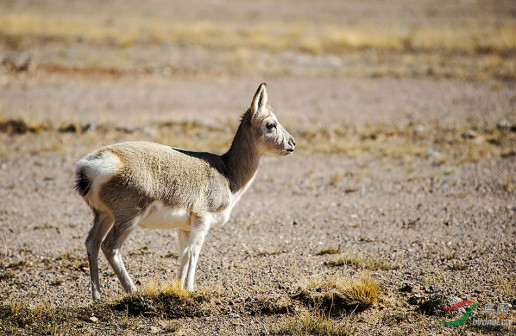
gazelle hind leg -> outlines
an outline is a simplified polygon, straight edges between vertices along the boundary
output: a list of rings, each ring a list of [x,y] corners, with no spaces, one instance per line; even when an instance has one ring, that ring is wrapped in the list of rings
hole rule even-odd
[[[97,300],[100,299],[100,285],[98,271],[98,256],[101,244],[104,237],[113,224],[113,218],[107,213],[94,210],[94,222],[85,242],[88,258],[90,272],[91,286],[91,291],[93,300]]]
[[[102,244],[102,250],[113,270],[117,276],[126,292],[132,292],[136,291],[136,288],[127,272],[122,259],[120,250],[122,245],[133,230],[137,227],[140,217],[137,217],[132,219],[123,221],[117,221],[116,218],[112,229],[110,230]]]
[[[183,230],[179,229],[178,232],[179,254],[179,271],[177,277],[181,284],[181,288],[185,288],[185,284],[188,266],[189,256],[190,255],[189,250],[190,231]]]

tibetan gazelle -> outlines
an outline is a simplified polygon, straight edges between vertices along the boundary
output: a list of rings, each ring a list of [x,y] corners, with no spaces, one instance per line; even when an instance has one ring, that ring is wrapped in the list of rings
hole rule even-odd
[[[82,158],[76,166],[76,189],[95,213],[93,224],[85,242],[90,270],[92,298],[100,299],[100,287],[98,269],[98,256],[100,247],[126,292],[134,292],[136,288],[124,266],[120,250],[127,237],[138,227],[160,229],[178,229],[180,264],[178,275],[182,288],[193,291],[195,273],[200,251],[207,232],[214,225],[222,225],[228,221],[232,209],[254,179],[261,156],[266,153],[286,156],[295,150],[294,138],[283,128],[267,103],[267,86],[261,83],[253,99],[250,108],[244,113],[229,150],[222,156],[204,152],[193,152],[151,142],[127,142],[102,147]]]

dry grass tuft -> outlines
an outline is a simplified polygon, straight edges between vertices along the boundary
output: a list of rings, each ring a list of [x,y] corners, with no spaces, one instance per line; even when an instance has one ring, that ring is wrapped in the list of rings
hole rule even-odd
[[[374,280],[371,276],[367,274],[363,274],[360,278],[356,280],[352,280],[348,283],[342,282],[337,282],[336,288],[343,296],[348,302],[358,302],[362,306],[367,307],[371,305],[377,301],[379,293],[379,285],[378,281]]]
[[[369,307],[377,301],[379,293],[379,283],[367,274],[363,274],[358,278],[353,279],[348,277],[328,279],[312,278],[306,281],[300,287],[300,292],[292,297],[298,300],[310,308],[314,308],[332,315],[339,315],[344,312],[362,311]]]
[[[283,251],[276,249],[273,250],[263,249],[264,250],[260,250],[257,252],[257,256],[271,256],[278,255],[282,253],[283,253]]]
[[[178,281],[168,282],[151,281],[151,282],[144,284],[141,292],[123,297],[119,302],[113,304],[113,309],[117,311],[123,311],[132,316],[156,316],[168,318],[174,318],[204,316],[209,315],[209,310],[201,304],[210,300],[216,293],[212,290],[200,290],[192,293],[180,288],[180,285]]]
[[[329,254],[331,255],[336,254],[340,254],[341,253],[341,249],[339,245],[338,247],[330,247],[323,249],[316,253],[316,255],[325,255]]]
[[[149,282],[145,283],[142,288],[142,295],[148,298],[155,299],[162,295],[164,296],[173,297],[183,301],[190,299],[193,295],[193,293],[181,288],[179,281],[166,282],[162,282],[154,280]]]
[[[395,269],[395,267],[389,265],[379,260],[367,257],[360,256],[357,254],[348,254],[325,262],[325,265],[332,266],[337,267],[335,266],[339,266],[348,265],[360,269],[364,269],[376,271],[377,270],[388,270]]]
[[[115,319],[115,314],[107,304],[95,304],[84,307],[57,307],[51,304],[40,304],[33,307],[21,302],[12,301],[0,303],[0,330],[7,331],[11,334],[44,335],[82,335],[84,331],[76,326],[86,323],[92,323],[91,316],[99,316],[98,320],[102,323],[112,324],[115,328],[121,327],[117,322],[124,320],[120,317]]]
[[[210,311],[205,303],[216,293],[214,289],[205,289],[191,293],[181,289],[177,282],[167,283],[161,283],[156,281],[144,285],[142,292],[125,296],[112,302],[97,302],[84,306],[73,306],[63,307],[50,304],[39,304],[34,307],[21,302],[13,301],[0,303],[0,331],[7,331],[11,334],[64,335],[82,335],[84,330],[76,327],[85,323],[96,323],[108,329],[135,329],[138,325],[137,316],[173,319],[174,318],[204,316],[209,315]],[[165,331],[176,331],[179,327],[175,322],[162,326]]]
[[[259,297],[255,299],[254,298],[250,300],[244,304],[245,311],[253,315],[270,315],[287,314],[295,310],[292,301],[289,297],[273,295],[266,295],[268,296]]]
[[[86,257],[80,257],[74,256],[72,252],[66,252],[57,256],[55,260],[58,262],[61,268],[74,271],[78,271],[87,272],[89,267]],[[46,263],[50,263],[53,261],[45,260]]]
[[[338,183],[342,181],[344,177],[342,173],[337,173],[339,172],[335,173],[330,176],[328,184],[331,186],[335,186],[339,184]]]
[[[348,319],[337,322],[331,319],[330,316],[318,311],[308,311],[301,314],[290,317],[285,320],[281,323],[274,325],[268,329],[268,333],[272,335],[323,335],[342,336],[354,334],[354,329]]]
[[[449,268],[452,270],[463,270],[467,269],[467,263],[462,260],[455,259],[450,261]]]
[[[504,277],[500,275],[496,277],[496,279],[499,285],[500,286],[507,297],[516,297],[516,281],[514,278]]]

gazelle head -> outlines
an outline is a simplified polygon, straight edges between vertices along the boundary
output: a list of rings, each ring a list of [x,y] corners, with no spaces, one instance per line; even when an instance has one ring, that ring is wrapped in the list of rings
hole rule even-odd
[[[261,153],[270,153],[278,155],[288,155],[295,151],[295,140],[281,125],[268,104],[267,87],[265,83],[262,83],[255,94],[250,109],[252,117],[251,123],[254,129],[254,134],[258,139],[258,148]]]

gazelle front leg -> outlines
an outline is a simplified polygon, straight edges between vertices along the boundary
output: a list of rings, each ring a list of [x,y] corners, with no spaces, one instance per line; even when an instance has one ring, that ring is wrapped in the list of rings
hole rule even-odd
[[[179,254],[179,264],[180,262],[179,271],[177,277],[180,282],[182,288],[184,288],[187,273],[189,256],[189,249],[190,231],[179,229],[178,232]]]
[[[209,229],[210,223],[210,215],[204,216],[195,215],[192,219],[191,229],[185,255],[186,255],[188,260],[187,265],[182,267],[186,269],[186,276],[181,273],[181,286],[189,291],[194,291],[194,282],[196,269],[199,256],[205,237]]]

